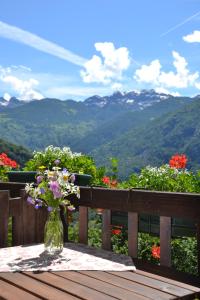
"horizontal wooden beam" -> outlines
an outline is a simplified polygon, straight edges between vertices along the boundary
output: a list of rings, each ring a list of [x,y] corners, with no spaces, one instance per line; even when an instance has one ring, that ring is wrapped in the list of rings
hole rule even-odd
[[[182,193],[177,193],[153,191],[131,189],[129,190],[111,189],[96,187],[81,187],[80,192],[81,196],[78,200],[73,194],[70,198],[75,206],[84,206],[94,208],[101,208],[119,211],[131,212],[149,214],[161,216],[183,218],[193,219],[199,222],[200,218],[200,194]],[[0,183],[0,190],[10,190],[10,192],[14,194],[18,193],[23,186],[21,183]]]
[[[193,219],[198,221],[200,218],[200,194],[179,193],[161,192],[138,190],[122,190],[118,189],[96,188],[89,188],[81,187],[81,198],[78,200],[76,200],[76,204],[93,208],[100,208],[109,209],[117,211],[134,212],[139,213],[143,213],[161,216],[174,217]]]

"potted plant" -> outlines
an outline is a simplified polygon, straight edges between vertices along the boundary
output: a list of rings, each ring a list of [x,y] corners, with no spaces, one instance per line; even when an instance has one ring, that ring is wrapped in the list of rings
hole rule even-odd
[[[55,166],[56,166],[62,169],[67,169],[70,173],[74,173],[75,177],[75,184],[80,185],[90,185],[92,178],[96,178],[96,167],[92,159],[89,157],[80,153],[72,152],[69,147],[65,147],[61,148],[50,145],[50,146],[46,147],[44,151],[33,151],[33,158],[28,161],[25,165],[24,171],[30,171],[35,172],[46,169],[51,170]]]
[[[9,179],[9,175],[8,174],[12,171],[10,170],[15,169],[19,167],[20,166],[16,163],[17,162],[13,160],[8,157],[6,153],[1,153],[0,156],[0,180],[3,181],[7,181]]]

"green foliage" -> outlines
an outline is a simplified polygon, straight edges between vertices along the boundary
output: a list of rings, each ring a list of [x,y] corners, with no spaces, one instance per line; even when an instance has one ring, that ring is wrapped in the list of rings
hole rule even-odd
[[[172,265],[179,271],[180,271],[193,274],[193,275],[197,275],[198,271],[197,266],[197,243],[196,238],[190,237],[185,237],[181,238],[178,238],[172,239],[171,243],[172,255]],[[139,233],[138,240],[138,258],[144,259],[150,261],[154,263],[159,264],[159,260],[153,257],[152,258],[151,250],[153,245],[159,245],[159,238],[148,234],[143,233]]]
[[[111,163],[110,171],[110,175],[112,180],[116,180],[118,177],[118,159],[117,159],[113,157],[111,158],[110,159],[110,165]]]
[[[172,239],[171,243],[172,255],[172,265],[179,271],[190,273],[197,276],[197,243],[196,238],[192,237],[184,237],[182,238],[176,238]],[[159,259],[152,257],[152,246],[157,245],[158,247],[160,242],[159,237],[150,235],[146,233],[138,232],[138,258],[146,260],[152,263],[158,264],[160,263]],[[89,215],[88,244],[95,247],[100,248],[102,242],[101,235],[102,221],[101,216],[97,215],[94,210],[89,210]],[[111,239],[112,245],[112,249],[114,252],[128,255],[128,246],[127,229],[122,227],[121,233],[116,235],[112,235]],[[77,211],[74,215],[74,221],[70,224],[69,229],[69,239],[78,242],[78,215]]]
[[[114,251],[116,253],[128,255],[128,246],[127,233],[126,229],[122,228],[121,231],[121,233],[116,235],[112,235],[111,239],[112,247],[112,251]]]
[[[76,151],[80,151],[93,157],[98,165],[109,165],[109,157],[116,157],[121,162],[119,166],[119,174],[120,178],[126,178],[133,171],[137,171],[149,163],[152,165],[159,165],[165,163],[170,155],[176,152],[183,152],[192,158],[192,163],[190,164],[193,169],[198,166],[200,167],[198,156],[200,151],[198,134],[199,130],[199,100],[195,101],[191,101],[191,99],[182,97],[176,98],[172,97],[156,103],[153,98],[154,104],[140,111],[134,111],[134,105],[132,106],[116,102],[109,103],[103,107],[99,107],[96,105],[86,105],[82,102],[68,101],[61,101],[54,99],[45,99],[41,101],[34,101],[18,107],[10,109],[4,109],[0,114],[0,126],[1,136],[17,144],[23,145],[31,149],[42,149],[50,144],[62,147],[67,144]],[[188,102],[187,109],[177,110],[183,107]],[[148,99],[142,98],[141,102]],[[11,158],[17,160],[15,156]]]
[[[172,261],[173,265],[177,270],[187,272],[196,275],[198,274],[197,250],[197,242],[196,238],[189,237],[185,238],[173,239],[171,243],[172,251]]]
[[[200,103],[198,99],[192,102],[188,100],[188,104],[177,110],[175,103],[174,104],[174,111],[167,114],[167,109],[163,115],[148,118],[148,122],[138,123],[139,126],[132,127],[128,127],[122,134],[118,135],[113,139],[106,141],[98,147],[91,150],[90,154],[94,157],[98,164],[104,165],[108,163],[108,157],[115,156],[121,162],[119,166],[119,177],[125,179],[133,172],[139,172],[141,168],[143,168],[149,164],[152,166],[156,166],[161,165],[167,162],[172,154],[178,153],[184,153],[191,159],[188,163],[188,168],[194,170],[194,171],[200,169],[199,155],[200,151],[199,135],[200,127],[199,117],[200,109]],[[147,114],[146,108],[142,113]]]
[[[100,248],[101,246],[102,241],[101,236],[101,229],[102,225],[101,218],[100,216],[96,214],[95,210],[90,209],[89,212],[88,234],[88,244],[97,248]],[[78,242],[79,223],[78,222],[78,212],[74,212],[72,216],[72,222],[70,222],[68,231],[69,235],[69,240],[71,241]]]
[[[138,236],[138,258],[142,259],[147,260],[154,263],[159,264],[159,260],[153,257],[151,252],[152,250],[152,246],[155,245],[159,245],[159,238],[156,236],[152,236],[148,234],[144,233],[139,233]]]
[[[152,167],[148,166],[142,169],[140,174],[131,174],[130,178],[122,183],[120,187],[127,188],[141,188],[149,190],[162,191],[179,192],[200,193],[200,173],[198,172],[196,173],[190,172],[185,169],[181,169],[179,170],[175,168],[172,168],[167,164],[160,167]]]
[[[33,158],[28,161],[25,165],[24,171],[36,171],[43,167],[51,170],[54,165],[55,167],[55,160],[59,160],[58,166],[63,169],[64,168],[73,173],[88,174],[92,176],[92,184],[100,184],[102,178],[106,168],[97,168],[94,161],[90,156],[84,155],[80,153],[73,153],[69,147],[65,147],[61,148],[59,147],[55,147],[51,146],[46,147],[44,151],[34,151]]]

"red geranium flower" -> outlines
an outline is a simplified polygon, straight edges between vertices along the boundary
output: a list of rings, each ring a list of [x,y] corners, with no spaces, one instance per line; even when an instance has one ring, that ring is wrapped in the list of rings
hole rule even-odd
[[[186,166],[187,160],[188,160],[185,154],[174,154],[176,155],[172,156],[169,162],[170,167],[172,168],[176,168],[178,169],[187,167]]]
[[[152,256],[157,259],[160,259],[160,246],[153,245],[151,251]]]
[[[2,153],[0,155],[0,165],[3,166],[7,167],[16,168],[18,167],[18,163],[17,165],[16,161],[10,159],[7,155],[8,154]]]
[[[110,185],[110,178],[107,176],[105,176],[102,178],[102,182],[107,185]]]
[[[111,233],[114,235],[118,235],[122,233],[122,229],[124,227],[121,225],[111,225]]]
[[[113,235],[117,235],[121,234],[121,229],[112,229],[112,233]]]
[[[112,180],[109,176],[105,176],[102,178],[102,182],[110,188],[116,188],[118,184],[117,180],[115,179]]]

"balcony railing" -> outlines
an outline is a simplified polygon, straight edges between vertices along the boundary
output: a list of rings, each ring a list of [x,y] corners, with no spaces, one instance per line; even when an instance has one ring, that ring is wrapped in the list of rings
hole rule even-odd
[[[111,211],[117,211],[128,212],[128,253],[133,259],[136,267],[168,277],[195,285],[200,286],[200,194],[157,192],[138,190],[128,190],[110,189],[90,187],[81,187],[81,197],[78,201],[79,211],[79,242],[87,244],[88,238],[88,208],[103,208],[102,223],[102,249],[111,250]],[[43,232],[47,214],[46,209],[36,210],[26,202],[26,195],[23,189],[23,184],[5,183],[0,183],[0,247],[6,247],[8,228],[8,221],[9,217],[13,217],[12,230],[12,241],[13,245],[36,243],[43,242]],[[171,265],[171,217],[191,219],[195,222],[198,253],[198,276],[194,276],[176,271]],[[155,265],[138,259],[138,218],[141,213],[155,215],[160,217],[160,265]]]

